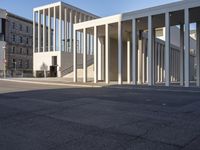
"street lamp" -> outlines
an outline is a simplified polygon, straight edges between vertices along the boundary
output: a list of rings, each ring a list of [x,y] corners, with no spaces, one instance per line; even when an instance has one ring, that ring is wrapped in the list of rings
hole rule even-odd
[[[6,59],[6,46],[1,47],[3,48],[4,52],[4,63],[3,61],[4,65],[4,78],[6,78],[6,62],[7,64]]]

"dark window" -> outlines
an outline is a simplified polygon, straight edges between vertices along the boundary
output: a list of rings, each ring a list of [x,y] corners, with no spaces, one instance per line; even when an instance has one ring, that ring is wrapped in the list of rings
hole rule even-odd
[[[23,50],[24,49],[20,48],[19,54],[22,54]]]
[[[22,25],[20,23],[20,31],[24,30],[23,29]]]
[[[26,27],[26,31],[28,34],[29,30],[29,27],[27,25]]]
[[[12,23],[12,28],[15,29],[15,22]]]
[[[29,38],[26,38],[26,44],[29,44]]]
[[[14,59],[12,59],[12,64],[13,68],[16,68],[16,60]]]
[[[12,37],[12,41],[15,42],[16,38],[14,34]]]
[[[22,59],[19,59],[19,68],[22,68]]]
[[[20,43],[23,43],[23,39],[20,35]]]
[[[28,70],[29,66],[29,60],[27,60],[26,63],[26,67]]]

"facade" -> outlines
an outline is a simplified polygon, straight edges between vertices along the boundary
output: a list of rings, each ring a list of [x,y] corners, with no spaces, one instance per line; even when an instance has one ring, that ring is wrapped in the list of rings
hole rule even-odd
[[[67,73],[72,71],[73,67],[73,24],[91,20],[98,18],[97,16],[85,11],[73,6],[66,4],[62,2],[58,2],[52,4],[34,8],[33,13],[33,68],[35,77],[62,77],[68,74]],[[80,34],[78,38],[81,38]]]
[[[188,87],[192,85],[200,86],[200,24],[200,18],[199,14],[200,10],[200,0],[185,0],[169,4],[146,9],[97,19],[80,23],[74,25],[74,52],[73,56],[74,72],[74,82],[77,82],[78,76],[77,72],[78,64],[77,66],[78,47],[76,43],[78,34],[83,34],[82,44],[83,50],[83,82],[88,82],[88,68],[87,64],[88,48],[88,39],[86,38],[88,34],[93,34],[94,68],[94,83],[102,81],[108,84],[112,81],[117,81],[119,85],[125,83],[136,85],[141,84],[148,84],[149,86],[158,85],[162,85],[169,86],[173,84]],[[196,40],[190,36],[190,28],[195,28],[196,32]]]
[[[33,62],[32,42],[33,40],[32,38],[33,34],[32,25],[32,21],[29,20],[18,16],[8,12],[5,10],[0,9],[0,76],[1,76],[6,73],[7,76],[15,76],[20,74],[20,75],[28,73],[29,73],[30,76],[32,74]]]

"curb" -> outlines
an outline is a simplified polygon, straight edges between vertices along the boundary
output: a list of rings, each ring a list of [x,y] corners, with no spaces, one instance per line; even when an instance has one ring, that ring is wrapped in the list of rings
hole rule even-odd
[[[47,85],[54,86],[52,85],[59,86],[64,86],[79,87],[85,87],[96,88],[100,88],[103,86],[94,85],[90,85],[76,84],[61,83],[54,83],[50,82],[48,83],[44,82],[32,81],[25,81],[19,80],[5,79],[0,79],[2,81],[7,81],[12,82],[23,83],[32,84]]]

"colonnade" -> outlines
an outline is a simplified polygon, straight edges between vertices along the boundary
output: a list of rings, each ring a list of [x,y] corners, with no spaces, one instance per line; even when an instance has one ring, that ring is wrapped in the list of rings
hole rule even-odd
[[[171,35],[170,31],[171,23],[171,12],[168,11],[164,13],[165,21],[164,25],[165,31],[165,39],[162,44],[162,42],[156,42],[155,32],[155,28],[153,26],[153,15],[146,16],[148,25],[147,26],[147,38],[142,40],[138,37],[137,22],[137,18],[133,16],[131,26],[131,33],[132,33],[126,42],[127,44],[126,48],[127,54],[127,83],[131,83],[134,85],[147,83],[150,86],[154,85],[157,83],[164,83],[167,87],[173,82],[179,82],[181,86],[190,87],[190,27],[189,12],[189,8],[184,8],[184,24],[180,24],[180,47],[174,48],[171,44]],[[93,29],[94,33],[94,83],[98,83],[98,71],[100,70],[98,67],[99,59],[103,56],[99,56],[98,41],[98,29],[100,26],[104,26],[105,46],[105,83],[108,84],[110,83],[110,78],[109,71],[111,66],[110,65],[110,42],[109,27],[111,23],[106,23],[104,24],[98,25],[98,23],[93,26],[89,25],[84,25],[80,27],[76,27],[74,31],[74,38],[76,42],[77,35],[77,31],[82,30],[84,35],[83,62],[83,82],[87,82],[87,60],[85,35],[88,28]],[[122,53],[126,50],[122,48],[123,42],[122,24],[122,20],[119,19],[117,23],[117,41],[118,45],[117,52],[117,56],[118,84],[123,84],[122,75]],[[199,54],[200,46],[199,41],[200,37],[200,26],[198,22],[197,25],[197,67],[197,85],[199,85],[200,79]],[[74,50],[74,82],[77,82],[77,48],[75,45]]]

